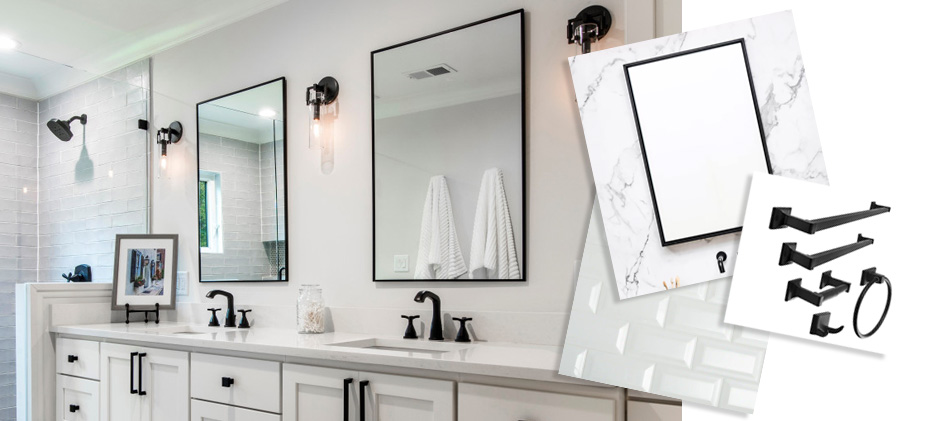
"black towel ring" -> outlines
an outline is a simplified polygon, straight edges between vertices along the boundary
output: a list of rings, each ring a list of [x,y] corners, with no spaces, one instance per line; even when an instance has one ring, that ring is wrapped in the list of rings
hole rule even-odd
[[[892,295],[892,286],[888,278],[880,274],[876,273],[876,268],[872,267],[863,271],[859,286],[865,286],[861,292],[856,304],[853,317],[853,327],[856,334],[859,338],[866,338],[872,336],[881,326],[888,312]],[[882,314],[879,320],[873,329],[866,333],[859,332],[858,323],[858,316],[861,304],[867,292],[873,284],[884,282],[887,285],[887,300]]]

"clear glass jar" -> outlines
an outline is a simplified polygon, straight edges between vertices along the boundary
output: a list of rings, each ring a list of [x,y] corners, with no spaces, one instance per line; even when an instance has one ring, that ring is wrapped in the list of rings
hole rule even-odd
[[[321,333],[325,332],[325,307],[323,299],[322,290],[318,284],[302,285],[299,294],[297,301],[297,328],[299,333]]]

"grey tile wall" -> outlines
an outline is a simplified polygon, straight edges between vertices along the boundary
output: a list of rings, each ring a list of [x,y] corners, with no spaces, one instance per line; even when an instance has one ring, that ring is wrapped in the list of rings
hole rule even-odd
[[[37,134],[37,102],[0,93],[0,420],[11,420],[15,418],[15,357],[14,284],[36,279],[37,257],[37,161],[36,156]]]
[[[113,278],[113,255],[115,234],[147,232],[147,134],[137,128],[138,119],[147,119],[149,75],[149,61],[144,60],[39,102],[38,107],[38,193],[38,281],[61,281],[61,273],[73,271],[77,264],[91,264],[95,281],[106,282]],[[88,123],[84,129],[76,122],[72,124],[73,138],[68,142],[61,141],[45,128],[45,123],[52,118],[65,119],[78,114],[88,114]]]
[[[271,275],[262,244],[262,230],[260,148],[259,144],[203,133],[199,133],[199,169],[220,173],[223,235],[223,253],[201,253],[201,279],[242,279],[259,280]]]

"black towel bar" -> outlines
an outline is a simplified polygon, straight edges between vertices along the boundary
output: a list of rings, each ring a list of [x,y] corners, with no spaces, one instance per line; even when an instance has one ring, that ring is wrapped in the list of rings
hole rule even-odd
[[[818,307],[821,306],[824,301],[836,296],[843,292],[849,292],[850,287],[850,283],[831,277],[831,271],[827,271],[822,274],[820,285],[821,290],[817,292],[811,291],[806,289],[801,286],[802,279],[798,278],[789,281],[787,287],[785,297],[785,301],[789,301],[795,298],[800,298]],[[832,288],[824,289],[827,286],[832,286]]]
[[[867,238],[859,234],[856,242],[829,250],[810,255],[799,252],[796,249],[797,243],[791,242],[782,244],[779,265],[787,265],[791,263],[795,263],[807,269],[811,270],[818,266],[870,245],[875,241],[871,238]]]
[[[816,219],[802,219],[791,215],[791,208],[779,207],[773,208],[769,225],[769,229],[777,229],[790,227],[806,233],[811,234],[830,228],[859,220],[880,214],[890,212],[890,207],[879,205],[872,201],[869,210]]]

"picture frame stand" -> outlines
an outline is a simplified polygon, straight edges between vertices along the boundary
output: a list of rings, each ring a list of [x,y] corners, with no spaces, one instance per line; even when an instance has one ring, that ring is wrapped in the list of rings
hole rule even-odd
[[[155,309],[147,310],[131,310],[130,305],[125,303],[125,324],[129,324],[130,322],[129,318],[132,313],[144,313],[144,323],[149,323],[148,317],[149,313],[155,313],[155,323],[159,325],[159,317],[160,303],[155,303]]]

